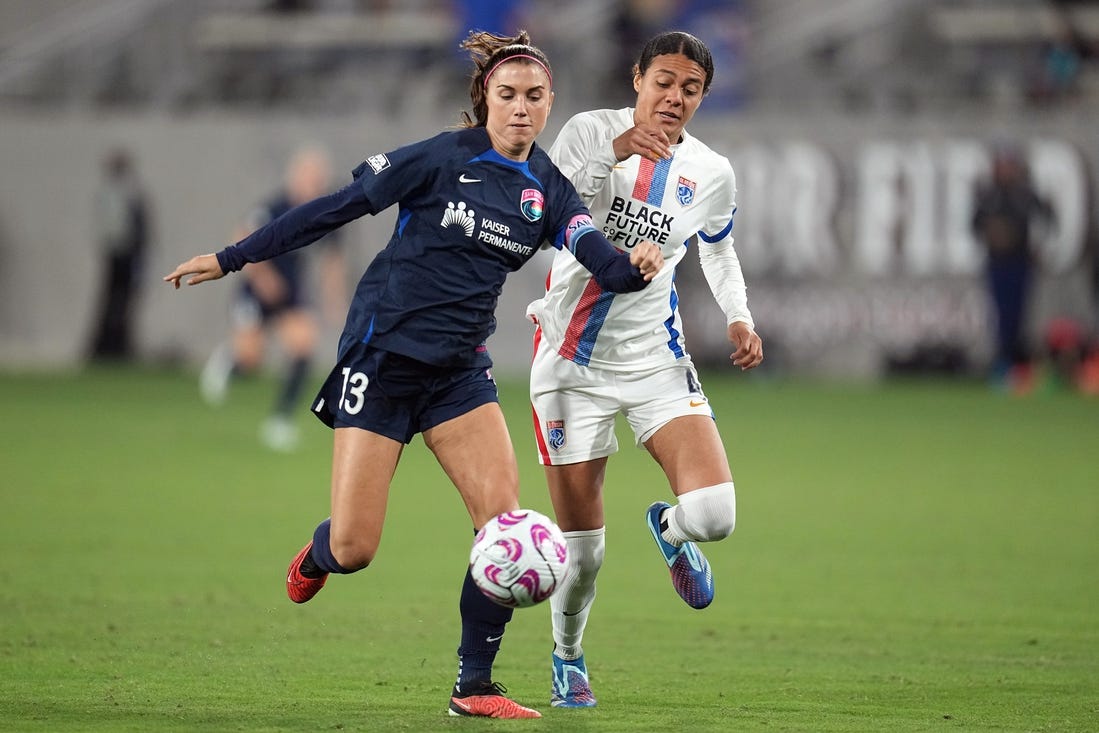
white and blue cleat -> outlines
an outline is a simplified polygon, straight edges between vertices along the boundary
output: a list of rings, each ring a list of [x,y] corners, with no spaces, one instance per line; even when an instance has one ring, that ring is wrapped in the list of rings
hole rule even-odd
[[[661,535],[660,519],[663,510],[671,506],[664,502],[656,502],[649,506],[646,515],[646,522],[663,557],[670,571],[673,586],[681,598],[691,607],[697,609],[705,608],[714,600],[714,586],[709,563],[694,542],[686,542],[679,548],[667,542]]]
[[[596,700],[590,688],[589,680],[583,655],[575,660],[564,660],[552,653],[553,675],[551,702],[552,707],[579,708],[595,707]]]

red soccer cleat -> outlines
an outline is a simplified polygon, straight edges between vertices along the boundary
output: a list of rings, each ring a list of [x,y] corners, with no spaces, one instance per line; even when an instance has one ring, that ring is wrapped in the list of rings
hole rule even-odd
[[[300,569],[303,560],[311,550],[313,544],[311,540],[295,557],[288,568],[286,583],[288,597],[295,603],[305,603],[315,596],[325,584],[328,578],[328,572],[318,578],[307,578],[301,574]]]
[[[505,719],[529,719],[542,717],[538,711],[523,706],[504,696],[506,689],[499,683],[484,681],[475,689],[468,693],[459,694],[456,690],[452,696],[449,705],[449,716],[463,716],[486,717]]]

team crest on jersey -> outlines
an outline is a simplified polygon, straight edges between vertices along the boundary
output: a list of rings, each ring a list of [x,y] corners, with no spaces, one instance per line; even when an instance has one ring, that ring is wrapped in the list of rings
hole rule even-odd
[[[566,436],[564,422],[563,420],[548,420],[546,423],[548,442],[550,448],[558,453],[566,444]]]
[[[678,201],[683,206],[688,206],[693,202],[696,186],[695,182],[680,176],[678,180],[676,191]]]
[[[472,237],[475,226],[475,220],[474,211],[467,208],[466,203],[461,201],[456,204],[453,202],[448,202],[446,211],[445,211],[440,224],[444,229],[452,225],[461,227],[464,231],[465,236]]]
[[[521,198],[520,207],[523,214],[530,222],[537,222],[542,218],[544,211],[544,198],[542,192],[536,189],[524,189],[521,194]]]
[[[385,154],[377,154],[367,158],[367,163],[376,175],[383,170],[390,167],[390,162]]]

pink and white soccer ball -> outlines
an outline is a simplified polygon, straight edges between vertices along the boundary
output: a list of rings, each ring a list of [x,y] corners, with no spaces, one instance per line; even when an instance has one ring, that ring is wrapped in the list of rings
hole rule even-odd
[[[519,509],[493,517],[478,533],[473,544],[470,557],[470,572],[475,583],[486,596],[500,605],[513,608],[533,606],[549,598],[564,580],[567,569],[567,544],[560,528],[548,517],[534,510]]]

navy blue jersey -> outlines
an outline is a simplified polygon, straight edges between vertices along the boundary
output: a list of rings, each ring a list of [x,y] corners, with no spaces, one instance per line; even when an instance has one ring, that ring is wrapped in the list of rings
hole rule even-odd
[[[514,162],[495,152],[484,127],[440,133],[433,138],[370,157],[353,171],[354,181],[344,189],[293,210],[217,255],[225,273],[307,244],[348,221],[398,205],[398,214],[391,239],[363,274],[355,293],[340,342],[340,356],[356,341],[439,366],[490,366],[486,343],[496,326],[494,311],[506,276],[529,260],[543,242],[569,247],[607,289],[619,292],[638,290],[646,285],[638,269],[629,264],[628,256],[615,250],[591,224],[590,215],[571,184],[536,144],[525,162]]]
[[[571,219],[589,214],[574,190],[540,149],[535,148],[524,163],[508,160],[494,151],[483,127],[449,133],[367,160],[354,171],[355,178],[377,210],[399,202],[398,220],[388,246],[379,254],[361,279],[350,311],[344,338],[365,340],[383,349],[435,364],[489,365],[484,342],[495,330],[494,310],[506,276],[530,259],[544,240],[560,242]]]

